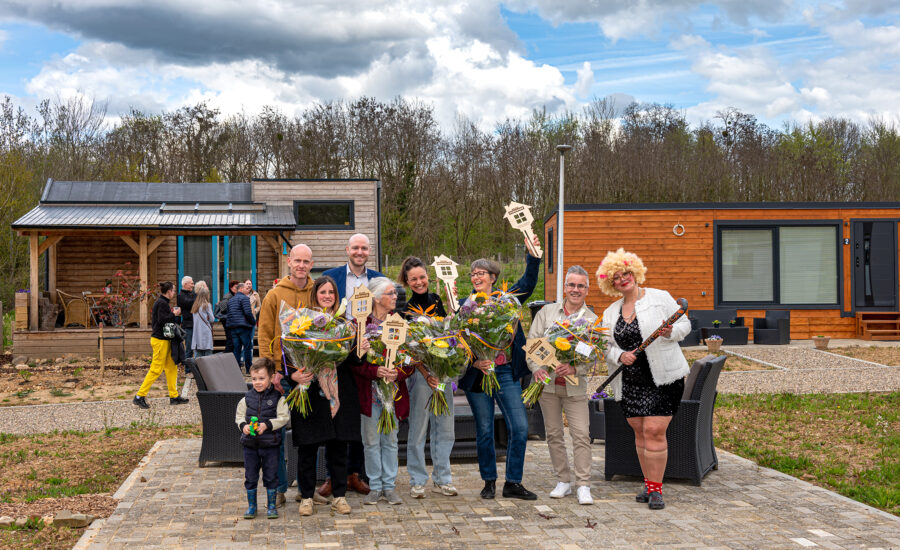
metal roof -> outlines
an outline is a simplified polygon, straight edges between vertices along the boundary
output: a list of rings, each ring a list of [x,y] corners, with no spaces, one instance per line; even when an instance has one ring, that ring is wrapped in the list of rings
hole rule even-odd
[[[242,211],[236,209],[230,212],[225,208],[215,211],[167,211],[159,205],[118,206],[114,205],[80,205],[40,204],[12,224],[13,229],[40,229],[44,228],[63,229],[131,229],[140,228],[193,230],[216,229],[250,230],[255,229],[278,230],[293,230],[296,224],[291,206],[269,206],[257,211]]]
[[[212,202],[225,203],[251,203],[251,183],[177,183],[131,182],[75,181],[56,181],[52,179],[48,181],[41,199],[41,203],[162,203],[208,203]]]

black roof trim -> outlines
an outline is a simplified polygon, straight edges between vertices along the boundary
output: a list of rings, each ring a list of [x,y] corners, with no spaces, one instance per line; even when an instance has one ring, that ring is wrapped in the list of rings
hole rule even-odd
[[[610,203],[588,204],[565,204],[565,211],[604,211],[627,210],[730,210],[753,209],[802,209],[806,210],[821,209],[842,209],[846,208],[867,209],[889,208],[900,209],[900,202],[688,202],[684,203]],[[559,211],[555,209],[544,218],[545,223]]]
[[[10,227],[16,230],[34,230],[49,231],[66,230],[101,231],[110,230],[149,231],[162,230],[184,232],[199,232],[222,230],[249,231],[283,231],[288,230],[292,231],[296,230],[296,225],[286,225],[282,226],[274,225],[263,226],[259,225],[242,225],[190,226],[174,225],[146,226],[133,226],[109,225],[98,228],[97,227],[77,226],[15,225]]]

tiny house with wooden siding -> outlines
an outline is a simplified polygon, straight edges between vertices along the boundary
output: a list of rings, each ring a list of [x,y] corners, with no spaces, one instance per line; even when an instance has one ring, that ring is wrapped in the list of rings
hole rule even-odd
[[[593,274],[607,252],[621,247],[640,256],[648,269],[645,285],[666,290],[675,298],[686,297],[692,309],[736,309],[750,328],[754,317],[764,317],[767,310],[791,310],[791,339],[805,339],[820,335],[841,338],[900,339],[900,274],[898,270],[898,224],[900,220],[900,203],[839,203],[677,203],[566,205],[564,216],[564,270],[577,263]],[[556,297],[556,240],[557,212],[545,218],[545,300]],[[587,301],[600,312],[614,300],[593,287]]]

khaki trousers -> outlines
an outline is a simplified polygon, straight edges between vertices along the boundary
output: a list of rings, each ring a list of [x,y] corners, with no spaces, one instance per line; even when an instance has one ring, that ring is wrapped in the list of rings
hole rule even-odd
[[[589,432],[588,396],[584,394],[573,396],[558,395],[544,391],[539,400],[543,416],[551,461],[560,482],[572,483],[564,436],[564,428],[562,414],[565,411],[573,449],[575,479],[578,486],[590,486],[592,459]]]

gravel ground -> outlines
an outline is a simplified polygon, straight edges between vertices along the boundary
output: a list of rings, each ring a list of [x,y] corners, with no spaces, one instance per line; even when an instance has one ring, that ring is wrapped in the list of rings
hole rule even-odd
[[[889,367],[816,350],[804,342],[787,346],[726,346],[724,351],[774,365],[774,370],[722,372],[717,389],[723,393],[828,393],[900,390],[900,367]],[[15,434],[43,433],[55,430],[76,430],[95,431],[110,427],[128,427],[135,423],[149,423],[165,425],[198,424],[201,419],[193,387],[189,392],[190,404],[170,407],[167,398],[149,399],[151,410],[138,409],[128,400],[14,407],[3,407],[0,416],[0,432]]]

